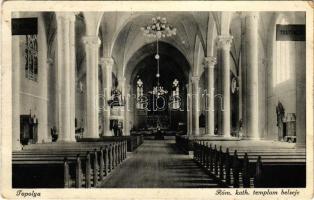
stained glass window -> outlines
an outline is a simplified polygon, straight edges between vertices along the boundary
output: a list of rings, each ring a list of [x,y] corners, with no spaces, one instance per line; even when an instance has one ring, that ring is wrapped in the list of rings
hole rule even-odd
[[[25,67],[25,77],[29,79],[30,80],[37,81],[38,75],[38,50],[37,39],[37,35],[26,35],[25,54],[25,60],[26,58]]]
[[[143,96],[143,83],[140,78],[139,80],[138,78],[137,85],[137,109],[144,109],[144,105],[142,100]]]
[[[173,82],[172,91],[172,109],[179,109],[180,107],[180,101],[179,86],[179,82],[176,78]]]

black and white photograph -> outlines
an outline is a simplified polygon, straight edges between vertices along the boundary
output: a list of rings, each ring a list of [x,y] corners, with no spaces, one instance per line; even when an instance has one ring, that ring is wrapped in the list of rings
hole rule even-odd
[[[313,10],[305,2],[294,10],[268,6],[268,10],[249,10],[237,7],[232,10],[209,8],[190,8],[188,3],[184,10],[170,3],[172,10],[151,8],[126,10],[122,8],[104,9],[100,6],[90,10],[74,5],[66,10],[42,6],[49,9],[33,9],[25,7],[11,11],[6,28],[10,39],[6,42],[11,48],[2,48],[2,52],[10,62],[2,68],[10,71],[9,86],[10,114],[1,116],[11,118],[10,131],[3,131],[2,141],[10,144],[4,147],[10,162],[3,165],[10,173],[6,185],[13,190],[12,198],[32,197],[41,199],[48,188],[57,191],[77,191],[88,193],[97,189],[97,194],[114,189],[132,189],[135,194],[138,189],[187,189],[197,197],[200,188],[214,198],[228,198],[239,199],[243,197],[262,198],[313,198],[309,195],[313,190],[313,130],[307,130],[313,127],[313,107],[312,103],[313,89],[312,83],[313,51],[313,24],[306,23],[310,15],[313,19]],[[9,161],[3,158],[2,163]]]

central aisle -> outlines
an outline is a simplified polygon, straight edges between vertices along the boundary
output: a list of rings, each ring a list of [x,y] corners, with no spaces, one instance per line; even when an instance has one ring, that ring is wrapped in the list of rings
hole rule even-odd
[[[105,179],[102,185],[103,188],[204,188],[219,187],[190,157],[179,152],[176,148],[174,141],[164,140],[165,141],[149,140],[145,140],[145,142],[134,152],[130,156],[127,160],[126,160]]]

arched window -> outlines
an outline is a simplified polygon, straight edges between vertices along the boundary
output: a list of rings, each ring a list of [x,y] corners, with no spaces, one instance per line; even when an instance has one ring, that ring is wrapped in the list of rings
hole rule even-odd
[[[142,101],[143,93],[143,83],[140,78],[139,80],[138,78],[137,85],[137,109],[144,109],[144,105]]]
[[[273,68],[273,80],[274,86],[289,80],[291,77],[292,69],[292,65],[293,65],[291,57],[292,51],[292,47],[293,41],[277,41],[275,37],[274,53],[273,62],[274,67]],[[285,25],[289,24],[286,18],[282,18],[277,24]]]
[[[172,109],[178,109],[180,108],[180,104],[179,89],[179,82],[176,78],[173,82],[172,89],[173,87],[172,92]]]
[[[25,77],[31,80],[36,81],[37,81],[38,71],[38,56],[37,58],[38,53],[37,40],[37,35],[26,35],[25,54],[25,60],[26,58],[25,67]]]

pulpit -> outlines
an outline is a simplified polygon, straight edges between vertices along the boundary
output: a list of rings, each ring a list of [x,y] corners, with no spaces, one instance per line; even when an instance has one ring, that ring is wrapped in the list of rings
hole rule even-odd
[[[296,117],[295,113],[287,113],[285,117],[286,131],[285,141],[290,142],[296,142]]]

